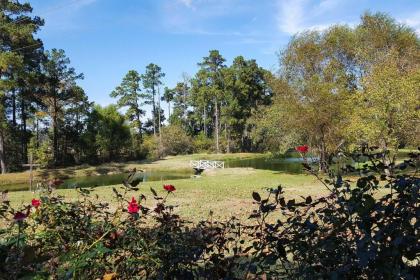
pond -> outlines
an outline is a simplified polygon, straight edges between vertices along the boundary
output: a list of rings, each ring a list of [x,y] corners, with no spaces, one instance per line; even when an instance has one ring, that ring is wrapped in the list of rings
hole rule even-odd
[[[113,174],[93,176],[84,176],[65,179],[63,184],[58,188],[66,189],[80,187],[84,188],[121,184],[123,180],[127,177],[127,173],[122,173],[118,174]],[[189,178],[194,172],[180,171],[149,171],[143,173],[143,182],[168,180],[175,179],[180,179]],[[28,183],[22,183],[16,184],[4,185],[0,186],[0,191],[3,190],[17,191],[22,190],[28,190]]]
[[[244,167],[270,170],[295,174],[299,174],[303,172],[302,167],[302,159],[300,158],[292,157],[284,158],[263,156],[265,157],[235,159],[225,160],[225,168]],[[121,173],[117,174],[113,174],[93,176],[88,176],[76,177],[65,179],[60,188],[69,189],[79,187],[85,188],[121,184],[123,179],[127,177],[127,173]],[[190,178],[193,174],[193,170],[189,171],[187,170],[177,171],[148,171],[143,173],[143,182],[170,180]],[[28,190],[28,183],[19,183],[21,184],[0,185],[0,191],[8,189],[10,191]]]
[[[225,167],[229,168],[240,167],[249,167],[257,169],[261,169],[270,170],[288,173],[299,174],[303,172],[302,165],[302,159],[293,157],[289,158],[262,157],[254,158],[237,159],[229,160],[225,161]],[[316,160],[309,160],[310,162]]]

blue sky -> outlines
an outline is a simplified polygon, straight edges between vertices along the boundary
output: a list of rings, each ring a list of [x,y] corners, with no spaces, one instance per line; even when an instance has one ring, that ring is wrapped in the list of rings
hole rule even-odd
[[[361,14],[366,11],[374,12],[379,11],[388,13],[399,21],[411,26],[420,34],[420,0],[381,1],[355,0],[323,0],[319,1],[303,0],[288,1],[282,0],[28,0],[34,8],[34,13],[45,19],[45,25],[39,33],[39,37],[44,41],[46,49],[61,48],[65,50],[76,70],[85,74],[85,80],[78,82],[85,90],[91,100],[104,106],[115,101],[108,95],[119,83],[128,70],[133,69],[143,73],[146,65],[152,62],[161,66],[166,75],[164,81],[165,85],[171,87],[181,80],[183,72],[193,76],[196,71],[198,62],[212,49],[218,49],[230,65],[233,58],[238,55],[256,59],[261,66],[274,71],[278,66],[277,52],[283,48],[294,33],[307,29],[323,29],[332,24],[339,23],[354,25],[358,23]]]

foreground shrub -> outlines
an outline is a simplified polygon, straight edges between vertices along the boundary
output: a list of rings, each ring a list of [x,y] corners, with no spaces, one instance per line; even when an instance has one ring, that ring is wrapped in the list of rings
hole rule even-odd
[[[281,213],[282,217],[276,223],[264,225],[261,235],[264,239],[262,243],[267,256],[273,255],[276,260],[280,259],[291,267],[286,273],[291,277],[309,279],[327,278],[342,279],[414,279],[419,273],[419,209],[419,196],[420,180],[416,175],[419,154],[410,154],[412,158],[398,165],[393,163],[387,166],[383,164],[383,153],[375,153],[371,151],[365,151],[354,156],[367,158],[368,162],[359,170],[361,176],[354,184],[340,175],[336,175],[321,181],[330,192],[328,196],[315,199],[309,196],[299,202],[295,200],[286,200],[277,194],[283,192],[279,189],[274,191],[274,197],[263,200],[256,195],[255,197],[261,209],[253,215],[265,217],[264,215]],[[306,170],[316,176],[319,176],[309,165],[304,164]],[[355,172],[354,168],[349,166],[348,171]],[[378,190],[387,190],[383,196]],[[268,268],[269,273],[278,273],[272,271]]]
[[[128,196],[128,191],[139,191],[135,174],[130,174],[121,190],[113,189],[117,202],[117,208],[112,210],[107,202],[99,202],[85,189],[79,189],[80,199],[70,202],[52,193],[43,194],[40,200],[34,199],[20,209],[12,209],[7,200],[3,202],[0,212],[3,227],[0,233],[0,272],[3,279],[11,274],[14,278],[27,277],[62,279],[251,279],[259,278],[278,279],[414,279],[420,272],[418,268],[419,256],[419,191],[420,181],[416,172],[419,154],[410,154],[411,159],[399,164],[384,165],[384,154],[368,149],[353,157],[369,159],[358,171],[349,166],[344,170],[360,176],[356,181],[350,181],[339,172],[322,179],[319,173],[304,162],[304,168],[322,181],[329,194],[321,197],[304,197],[300,200],[286,198],[282,187],[268,188],[266,197],[254,191],[252,195],[256,208],[250,213],[249,221],[241,221],[234,218],[227,221],[216,221],[210,220],[192,224],[178,216],[168,202],[177,187],[167,184],[158,192],[151,188],[150,195],[156,201],[155,206],[149,209],[143,205],[147,195],[140,193],[135,197]],[[303,146],[298,149],[304,158],[308,149]]]

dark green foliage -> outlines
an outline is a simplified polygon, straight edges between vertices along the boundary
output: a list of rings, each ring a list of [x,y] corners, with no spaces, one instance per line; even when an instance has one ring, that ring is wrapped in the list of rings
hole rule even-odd
[[[88,136],[90,139],[92,146],[86,148],[94,150],[91,152],[99,152],[99,159],[106,160],[112,160],[121,159],[124,154],[127,155],[127,151],[130,147],[130,132],[129,128],[125,123],[125,117],[119,113],[115,105],[110,105],[106,107],[101,107],[97,104],[93,109],[87,121],[89,126]]]
[[[159,112],[161,108],[157,104],[157,100],[160,102],[160,96],[156,100],[156,95],[160,95],[159,87],[162,83],[162,79],[165,75],[162,70],[160,66],[155,64],[151,63],[146,66],[145,74],[142,75],[143,85],[147,92],[146,99],[147,99],[146,104],[152,104],[152,110],[153,132],[155,136],[159,128],[160,130],[162,120],[161,120]]]
[[[39,101],[39,68],[40,62],[43,58],[43,45],[41,40],[35,38],[35,34],[43,24],[43,20],[38,17],[31,17],[32,6],[28,3],[21,3],[17,1],[1,1],[0,6],[0,168],[3,174],[8,170],[13,170],[17,168],[21,160],[26,160],[27,154],[27,147],[30,139],[26,121],[33,115],[34,105]]]
[[[141,139],[142,131],[142,124],[141,117],[144,115],[145,111],[142,107],[145,103],[146,94],[141,92],[140,85],[141,77],[139,73],[134,70],[130,70],[123,79],[121,84],[109,95],[114,98],[119,97],[117,104],[119,108],[126,108],[126,118],[131,121],[132,127],[138,130],[136,131]]]
[[[83,79],[83,74],[77,74],[74,68],[70,66],[70,59],[65,54],[64,50],[51,49],[53,50],[46,52],[46,58],[42,65],[44,82],[44,91],[43,102],[48,109],[47,112],[51,120],[51,129],[52,127],[51,137],[53,146],[52,149],[54,165],[62,162],[62,157],[65,151],[60,151],[60,143],[59,143],[62,126],[63,117],[66,112],[67,107],[77,103],[83,97],[84,93],[82,89],[75,84],[78,79]]]
[[[418,238],[418,222],[420,178],[416,177],[415,169],[419,159],[419,153],[411,154],[411,159],[398,166],[392,164],[387,166],[382,163],[382,155],[378,155],[373,149],[360,153],[370,161],[359,171],[361,175],[355,183],[344,179],[340,174],[323,180],[325,187],[331,191],[329,195],[319,198],[305,197],[301,203],[283,198],[281,188],[271,189],[268,199],[260,200],[259,195],[253,194],[254,199],[258,202],[259,209],[250,216],[260,220],[261,226],[268,213],[282,215],[277,223],[267,223],[261,227],[262,247],[265,248],[265,255],[261,260],[261,273],[267,273],[275,277],[279,271],[266,265],[267,257],[272,256],[283,265],[284,274],[294,278],[315,279],[333,278],[338,279],[413,279],[419,273],[417,265],[419,255]],[[380,197],[377,191],[380,188],[389,189],[389,193]],[[404,169],[407,164],[413,168],[407,173],[402,173],[399,169]],[[316,172],[306,165],[307,171],[317,176]]]
[[[226,152],[239,151],[249,151],[253,149],[248,135],[251,129],[247,122],[258,106],[270,104],[271,98],[271,91],[268,85],[268,81],[271,76],[269,72],[259,67],[255,60],[247,60],[241,56],[236,57],[233,61],[232,65],[228,67],[224,64],[225,60],[217,50],[211,50],[208,57],[203,57],[203,62],[199,63],[200,69],[191,82],[190,102],[194,110],[189,117],[191,126],[192,124],[196,128],[191,130],[193,134],[197,135],[198,130],[206,136],[215,138],[215,149],[217,153],[221,150]]]

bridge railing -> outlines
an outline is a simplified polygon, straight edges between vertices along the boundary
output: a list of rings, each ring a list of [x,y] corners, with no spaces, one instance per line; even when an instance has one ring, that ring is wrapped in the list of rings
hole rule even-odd
[[[224,168],[224,162],[222,161],[201,160],[192,160],[190,161],[190,165],[192,168],[199,169],[209,169]]]

